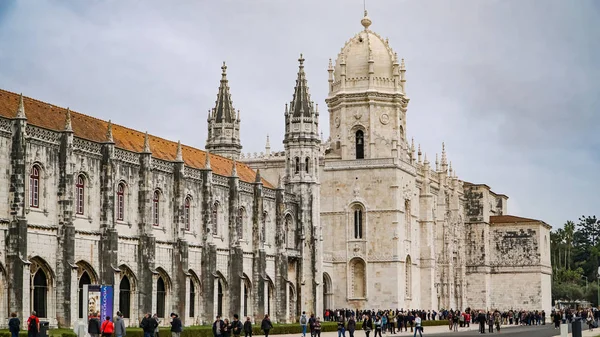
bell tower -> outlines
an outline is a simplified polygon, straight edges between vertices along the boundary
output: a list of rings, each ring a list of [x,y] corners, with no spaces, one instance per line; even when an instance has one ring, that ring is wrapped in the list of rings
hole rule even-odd
[[[227,76],[227,65],[223,62],[221,79],[215,106],[208,114],[208,135],[206,145],[206,150],[214,154],[236,160],[240,157],[242,147],[240,140],[240,113],[238,109],[237,113],[233,107]]]

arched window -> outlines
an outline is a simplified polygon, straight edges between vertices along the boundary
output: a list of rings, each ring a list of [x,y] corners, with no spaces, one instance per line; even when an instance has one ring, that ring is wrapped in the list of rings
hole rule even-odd
[[[355,135],[356,149],[356,159],[364,159],[364,134],[362,130],[358,130]]]
[[[221,279],[218,280],[217,307],[217,315],[222,316],[223,312],[223,295],[224,297],[222,281]]]
[[[166,294],[166,290],[165,283],[162,276],[160,276],[157,281],[157,297],[156,312],[158,317],[165,317],[165,310]]]
[[[36,272],[33,279],[33,294],[32,305],[33,311],[36,311],[38,317],[47,317],[47,305],[48,281],[46,273],[40,268]]]
[[[308,157],[306,157],[305,160],[305,172],[308,173],[309,173],[309,163],[310,161]]]
[[[405,213],[406,235],[406,239],[410,240],[412,236],[411,233],[411,205],[410,200],[405,200]]]
[[[185,230],[189,231],[191,228],[190,212],[191,202],[191,197],[189,196],[187,197],[186,197],[184,205],[184,213],[183,217],[184,222]]]
[[[265,211],[263,211],[262,226],[261,230],[261,234],[262,242],[265,243],[269,244],[272,242],[266,237],[267,229],[267,223],[268,213]]]
[[[85,284],[89,285],[92,283],[89,275],[87,271],[84,271],[80,277],[78,290],[79,294],[78,299],[79,299],[78,306],[78,313],[79,313],[78,317],[81,318],[88,318],[87,316],[87,312],[84,313],[84,305],[83,288]]]
[[[116,210],[117,220],[122,221],[124,220],[124,212],[125,206],[124,202],[125,192],[125,184],[121,182],[121,183],[118,184],[117,191],[117,208]]]
[[[412,263],[410,255],[409,254],[406,258],[406,265],[405,270],[406,276],[405,274],[406,282],[406,298],[410,298],[412,294]]]
[[[248,281],[246,279],[244,282],[244,290],[243,288],[244,294],[243,292],[244,301],[243,314],[244,316],[248,316],[248,311],[249,291],[250,293]]]
[[[298,174],[300,170],[300,159],[299,157],[295,157],[295,173]]]
[[[246,234],[244,230],[244,215],[245,211],[243,207],[241,207],[238,209],[237,220],[237,231],[239,234],[239,239],[244,239],[244,235]]]
[[[269,278],[268,282],[267,301],[267,313],[270,317],[272,315],[272,311],[271,311],[274,293],[275,293],[274,288],[274,286],[271,280]]]
[[[159,226],[159,219],[160,193],[159,191],[155,191],[153,195],[153,202],[152,213],[153,225],[155,226]],[[164,317],[162,316],[161,316],[159,317]]]
[[[287,214],[285,217],[284,229],[287,231],[287,237],[286,239],[288,248],[296,248],[296,227],[293,220],[291,215]]]
[[[40,169],[38,165],[34,165],[32,168],[30,178],[30,201],[29,203],[30,207],[34,208],[38,208],[39,206],[39,198],[40,176]]]
[[[350,276],[351,281],[350,288],[351,298],[366,298],[366,266],[364,260],[357,258],[355,258],[350,261]]]
[[[84,215],[84,209],[85,187],[85,179],[83,175],[78,175],[76,182],[76,213],[80,215]]]
[[[359,205],[355,205],[353,208],[353,215],[354,235],[354,239],[363,239],[364,233],[364,212],[363,208]]]
[[[131,284],[128,276],[126,275],[121,278],[119,289],[119,309],[125,318],[130,318],[131,298]]]
[[[189,305],[189,317],[195,317],[195,304],[196,294],[194,281],[190,278],[190,286]]]
[[[219,204],[220,203],[216,202],[213,204],[212,211],[212,229],[213,235],[217,235],[219,234],[218,227],[219,229],[219,225],[218,220],[219,222],[218,215]]]

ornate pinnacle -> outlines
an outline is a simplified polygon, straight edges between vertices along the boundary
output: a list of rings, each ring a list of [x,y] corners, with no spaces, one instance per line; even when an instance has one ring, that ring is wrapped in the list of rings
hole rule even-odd
[[[233,159],[232,164],[232,170],[231,177],[236,177],[238,176],[237,174],[236,161],[237,160]]]
[[[19,105],[16,114],[16,118],[19,119],[26,119],[25,109],[24,106],[23,95],[21,92],[19,99]]]
[[[210,156],[210,152],[208,151],[206,151],[206,155],[204,168],[207,169],[211,169]]]
[[[259,183],[262,182],[261,176],[260,173],[260,169],[257,169],[255,179],[255,183]]]
[[[179,142],[178,140],[177,149],[175,161],[178,162],[184,162],[182,152],[182,148],[180,140]]]
[[[112,123],[110,119],[108,122],[106,136],[106,141],[110,143],[115,142],[113,141],[112,124]]]
[[[150,145],[148,132],[146,131],[144,138],[144,144],[143,153],[151,153],[151,150]]]
[[[328,67],[328,71],[333,71],[334,69],[332,64],[332,60],[330,57]]]
[[[71,115],[70,110],[68,107],[66,111],[65,124],[64,131],[69,131],[69,132],[73,131],[72,128]]]
[[[277,189],[283,189],[282,179],[281,174],[279,174],[278,179]]]
[[[401,71],[405,71],[406,70],[405,67],[405,62],[403,58],[401,60],[400,69]]]
[[[365,29],[366,30],[368,30],[369,27],[372,23],[371,19],[368,16],[367,10],[364,11],[364,16],[362,20],[361,19],[361,23]]]
[[[442,153],[441,164],[442,166],[446,166],[447,164],[447,158],[445,148],[445,144],[443,141],[442,146]]]

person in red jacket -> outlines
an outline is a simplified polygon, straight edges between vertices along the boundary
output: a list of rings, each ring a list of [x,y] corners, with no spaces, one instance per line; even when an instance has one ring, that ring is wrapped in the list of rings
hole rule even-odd
[[[114,326],[113,322],[110,321],[110,316],[106,316],[104,321],[101,326],[101,335],[104,337],[111,337],[114,332]]]

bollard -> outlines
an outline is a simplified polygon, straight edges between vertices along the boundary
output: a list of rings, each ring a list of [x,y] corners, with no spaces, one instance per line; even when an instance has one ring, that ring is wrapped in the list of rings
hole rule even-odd
[[[582,320],[580,319],[575,319],[572,324],[571,331],[572,329],[572,337],[582,337]]]
[[[569,329],[569,324],[567,323],[561,323],[560,328],[560,336],[563,337],[568,337]]]

